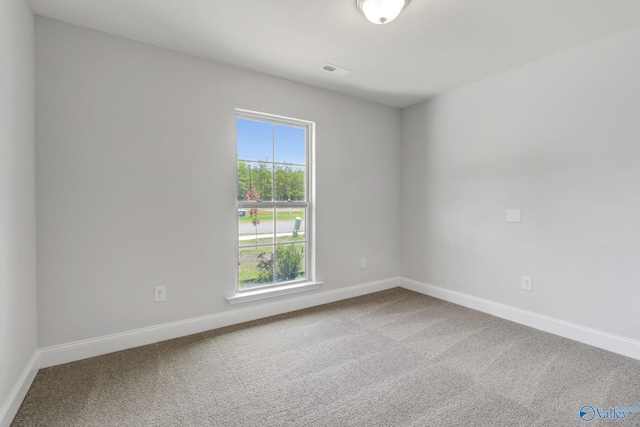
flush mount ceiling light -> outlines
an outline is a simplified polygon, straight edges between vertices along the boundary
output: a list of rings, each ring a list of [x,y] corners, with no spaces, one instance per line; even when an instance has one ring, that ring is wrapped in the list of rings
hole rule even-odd
[[[356,6],[365,16],[370,22],[377,24],[385,24],[393,21],[410,1],[411,0],[356,0]]]

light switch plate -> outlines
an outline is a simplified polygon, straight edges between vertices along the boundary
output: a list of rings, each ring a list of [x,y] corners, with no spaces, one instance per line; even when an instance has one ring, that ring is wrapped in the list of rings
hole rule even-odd
[[[510,223],[520,223],[522,222],[522,218],[521,211],[520,209],[508,209],[507,212],[507,222]]]

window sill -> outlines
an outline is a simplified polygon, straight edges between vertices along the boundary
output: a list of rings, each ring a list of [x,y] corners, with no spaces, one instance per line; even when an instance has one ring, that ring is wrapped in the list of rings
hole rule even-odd
[[[230,297],[226,297],[230,304],[235,304],[253,301],[281,296],[291,294],[319,289],[322,283],[323,282],[304,282],[302,283],[298,283],[270,288],[239,292]]]

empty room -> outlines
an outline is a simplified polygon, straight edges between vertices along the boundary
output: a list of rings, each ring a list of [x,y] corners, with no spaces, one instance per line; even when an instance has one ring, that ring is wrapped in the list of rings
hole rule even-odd
[[[142,426],[560,426],[640,424],[640,0],[0,0],[0,427]]]

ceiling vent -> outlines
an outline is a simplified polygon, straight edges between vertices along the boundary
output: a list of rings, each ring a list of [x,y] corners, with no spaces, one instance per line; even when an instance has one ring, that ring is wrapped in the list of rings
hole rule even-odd
[[[325,71],[331,74],[338,76],[343,77],[351,73],[351,70],[346,69],[332,64],[325,64],[325,65],[321,67],[321,70]]]

